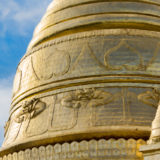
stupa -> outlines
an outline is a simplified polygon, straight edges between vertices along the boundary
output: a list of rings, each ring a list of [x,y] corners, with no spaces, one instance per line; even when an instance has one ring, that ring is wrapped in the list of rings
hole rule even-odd
[[[53,0],[35,31],[26,53],[18,65],[13,86],[13,95],[9,119],[5,126],[5,137],[4,142],[0,151],[0,160],[108,160],[144,160],[139,148],[149,138],[151,127],[159,101],[160,69],[160,2],[157,0],[136,0],[132,1],[120,0]]]

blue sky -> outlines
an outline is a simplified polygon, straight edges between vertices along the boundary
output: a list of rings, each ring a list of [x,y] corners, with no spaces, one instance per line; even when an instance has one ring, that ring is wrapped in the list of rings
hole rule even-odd
[[[9,109],[11,101],[12,84],[14,75],[15,75],[17,65],[24,54],[29,43],[32,37],[32,34],[36,25],[37,25],[45,11],[47,7],[52,0],[0,0],[0,144],[2,143],[3,139],[3,127],[8,118],[9,113]]]

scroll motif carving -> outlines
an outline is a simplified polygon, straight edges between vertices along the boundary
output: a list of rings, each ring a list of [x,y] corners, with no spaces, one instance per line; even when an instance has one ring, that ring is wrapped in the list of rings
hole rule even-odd
[[[20,123],[26,120],[26,119],[30,119],[35,117],[41,113],[46,108],[46,104],[43,102],[42,102],[38,99],[35,98],[30,101],[26,101],[22,104],[21,108],[17,114],[15,116],[14,120],[18,123]]]
[[[62,106],[70,108],[80,108],[81,106],[85,106],[96,107],[102,105],[107,104],[113,101],[113,95],[111,93],[100,90],[93,88],[86,89],[88,88],[85,89],[77,90],[73,92],[71,92],[65,97],[61,100],[61,102]]]
[[[22,126],[22,123],[26,121],[28,122],[26,122],[28,125],[26,127],[29,125],[30,120],[36,117],[46,109],[46,104],[39,99],[33,98],[35,99],[29,100],[31,101],[26,101],[19,106],[21,108],[17,110],[13,117],[13,119],[10,117],[8,121],[6,123],[4,129],[5,127],[5,135],[4,133],[5,137],[10,127],[10,124],[12,128],[12,124],[10,123],[14,123],[14,127],[16,124],[17,128],[17,130],[15,127],[15,138],[17,137],[19,133]],[[26,128],[22,129],[25,131],[28,129]]]
[[[138,99],[144,103],[153,107],[157,108],[158,104],[160,100],[160,88],[155,88],[151,91],[147,91],[138,95]]]

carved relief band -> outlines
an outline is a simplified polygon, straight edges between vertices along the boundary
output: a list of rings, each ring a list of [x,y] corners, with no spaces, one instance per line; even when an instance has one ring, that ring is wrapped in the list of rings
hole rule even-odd
[[[26,55],[19,64],[16,79],[19,79],[19,84],[17,83],[14,88],[14,96],[13,103],[17,103],[19,99],[15,98],[21,95],[21,99],[22,98],[31,94],[33,89],[35,88],[40,91],[42,89],[47,89],[49,83],[53,88],[60,87],[64,85],[67,87],[71,83],[75,83],[71,81],[77,80],[81,83],[84,77],[91,77],[93,82],[95,76],[101,77],[101,80],[105,80],[103,76],[109,77],[111,74],[113,79],[112,81],[116,81],[113,75],[121,75],[124,80],[127,75],[131,77],[131,78],[127,80],[134,81],[149,81],[154,75],[157,79],[157,83],[160,83],[159,59],[160,43],[158,36],[157,38],[147,34],[143,37],[138,35],[142,31],[137,31],[135,36],[132,30],[130,30],[130,34],[125,36],[121,36],[122,30],[115,30],[116,36],[105,30],[100,31],[88,32],[87,31],[84,35],[78,34],[68,37],[64,37],[55,41],[51,41],[40,46],[27,53]],[[138,76],[140,80],[132,78],[133,77],[129,75]],[[144,43],[145,43],[146,48],[143,47]],[[78,43],[80,45],[75,45]],[[21,73],[22,69],[24,71]],[[144,82],[143,86],[146,84]]]
[[[110,133],[113,135],[117,133],[116,127],[121,126],[124,130],[126,126],[128,129],[126,133],[129,136],[135,136],[140,134],[139,131],[140,130],[144,132],[140,136],[148,136],[150,132],[150,126],[155,114],[156,110],[156,103],[158,102],[157,98],[158,94],[157,95],[158,90],[154,88],[121,87],[101,87],[87,88],[83,87],[82,89],[73,90],[57,94],[42,98],[36,98],[25,101],[19,104],[19,108],[13,113],[9,120],[6,124],[5,141],[3,145],[4,146],[12,142],[17,143],[25,137],[26,141],[32,138],[37,139],[37,136],[42,137],[46,137],[49,133],[52,137],[63,134],[70,135],[75,133],[78,128],[82,135],[86,135],[89,128],[94,133],[90,133],[90,138],[95,137],[95,133],[104,128],[105,132],[102,136],[110,136]],[[130,130],[127,126],[129,125],[131,126]],[[137,127],[139,130],[135,131]],[[110,132],[107,132],[108,129]]]

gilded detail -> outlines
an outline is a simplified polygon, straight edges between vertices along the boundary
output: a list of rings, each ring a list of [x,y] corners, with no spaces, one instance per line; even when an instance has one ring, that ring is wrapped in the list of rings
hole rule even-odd
[[[18,123],[20,123],[26,120],[26,119],[30,119],[35,117],[41,113],[46,108],[46,104],[42,102],[38,99],[35,98],[29,101],[25,101],[20,107],[20,109],[15,116],[14,120]]]
[[[138,151],[140,146],[149,138],[151,122],[153,132],[151,136],[151,142],[159,141],[160,126],[159,125],[159,107],[154,121],[155,113],[160,100],[160,27],[160,22],[159,17],[160,13],[158,1],[148,3],[147,0],[139,1],[118,1],[96,0],[54,0],[51,4],[35,31],[27,52],[19,63],[14,82],[13,93],[9,119],[5,126],[5,139],[0,152],[0,160],[81,160],[107,160],[143,160],[142,153]]]
[[[69,93],[69,95],[63,98],[61,101],[62,106],[72,108],[80,108],[82,106],[95,107],[107,104],[112,102],[113,100],[113,95],[111,93],[107,92],[104,91],[99,89],[93,88],[87,88],[85,89],[77,90],[73,92]]]

